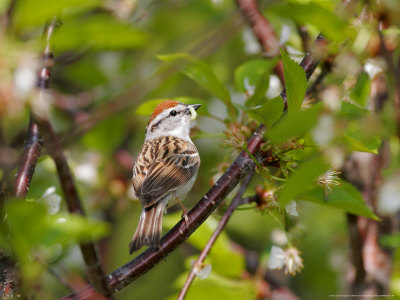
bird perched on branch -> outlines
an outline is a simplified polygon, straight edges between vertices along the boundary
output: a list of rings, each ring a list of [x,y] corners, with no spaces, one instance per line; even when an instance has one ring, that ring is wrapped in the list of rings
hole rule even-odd
[[[159,104],[154,110],[147,125],[144,144],[136,160],[133,172],[133,187],[135,195],[140,201],[143,207],[138,225],[129,246],[131,254],[139,249],[145,244],[153,248],[158,248],[160,242],[162,227],[162,218],[164,210],[170,200],[177,200],[180,205],[191,189],[196,179],[200,163],[200,157],[197,149],[189,137],[191,121],[195,119],[197,110],[201,104],[188,105],[173,100],[169,100]],[[186,214],[184,209],[185,218]]]

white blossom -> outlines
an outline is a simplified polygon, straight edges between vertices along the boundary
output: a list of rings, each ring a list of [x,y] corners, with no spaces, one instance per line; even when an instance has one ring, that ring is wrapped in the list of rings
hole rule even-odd
[[[284,267],[285,263],[285,253],[283,249],[279,247],[275,246],[272,246],[269,260],[268,264],[268,268],[271,269],[281,269]]]
[[[283,45],[289,40],[291,32],[291,28],[287,25],[283,25],[281,31],[279,42],[280,45]]]
[[[297,204],[295,200],[291,200],[285,207],[286,212],[290,215],[298,217]]]
[[[56,189],[54,186],[51,186],[44,192],[41,198],[46,204],[48,208],[48,212],[51,216],[52,215],[56,214],[59,210],[61,201],[61,197],[57,194],[55,193]]]
[[[366,64],[364,66],[364,71],[369,75],[370,79],[372,79],[379,73],[383,71],[380,65],[374,60],[368,60]]]
[[[319,119],[316,125],[312,131],[312,136],[316,144],[320,146],[324,146],[328,145],[334,136],[334,121],[331,115],[327,114],[323,114]]]
[[[36,80],[36,73],[34,68],[26,65],[21,65],[15,70],[14,75],[14,83],[15,87],[19,94],[23,97],[25,96],[35,88]]]
[[[266,97],[271,99],[279,95],[282,89],[282,85],[279,78],[275,75],[271,75],[269,78],[269,85],[268,89],[266,93]]]
[[[289,274],[293,276],[303,268],[303,261],[300,255],[301,253],[297,248],[291,247],[284,250],[281,248],[276,246],[272,246],[268,265],[269,269],[280,269],[284,268],[285,274]]]
[[[255,86],[256,85],[251,85],[248,78],[246,76],[244,79],[244,86],[246,90],[249,95],[250,96],[254,94]]]
[[[201,279],[206,279],[209,275],[211,272],[212,268],[211,264],[203,264],[205,263],[195,264],[194,260],[193,262],[192,260],[192,265],[194,265],[193,272],[194,270],[195,275]]]
[[[378,198],[377,209],[380,214],[385,215],[392,215],[400,211],[400,173],[395,173],[384,181],[379,190],[378,194]]]
[[[244,49],[247,54],[256,54],[261,52],[261,47],[258,42],[255,38],[252,31],[248,29],[246,30],[245,30],[242,36],[242,38],[245,49]]]

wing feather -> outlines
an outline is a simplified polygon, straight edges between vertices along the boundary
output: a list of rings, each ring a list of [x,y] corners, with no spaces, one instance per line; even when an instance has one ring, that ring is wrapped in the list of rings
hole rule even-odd
[[[135,167],[133,182],[135,192],[141,201],[145,208],[152,205],[159,199],[165,195],[177,189],[189,181],[191,177],[195,175],[200,164],[200,159],[196,147],[178,138],[172,140],[168,140],[164,147],[157,147],[157,152],[151,164],[145,167],[146,172],[140,170],[141,166]],[[162,140],[157,142],[162,144]]]

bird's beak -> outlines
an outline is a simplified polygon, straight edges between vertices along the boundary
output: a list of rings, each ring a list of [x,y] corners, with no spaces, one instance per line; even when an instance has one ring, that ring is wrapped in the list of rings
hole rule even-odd
[[[200,104],[195,104],[191,105],[188,105],[188,109],[186,110],[186,114],[191,114],[191,120],[195,120],[197,116],[196,110],[202,105]]]
[[[188,106],[194,107],[192,108],[195,110],[196,110],[201,107],[201,104],[195,104],[191,105]]]

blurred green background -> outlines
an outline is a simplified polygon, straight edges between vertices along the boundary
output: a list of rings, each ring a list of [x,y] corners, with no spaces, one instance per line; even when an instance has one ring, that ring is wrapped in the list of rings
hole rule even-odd
[[[2,31],[0,35],[0,178],[12,186],[28,125],[29,112],[37,97],[35,82],[41,54],[45,46],[44,25],[57,16],[58,24],[49,42],[56,59],[50,86],[50,119],[62,142],[89,220],[68,218],[66,206],[53,161],[44,152],[38,163],[25,201],[19,200],[7,201],[11,230],[2,232],[1,246],[20,263],[24,293],[39,299],[53,299],[71,293],[49,269],[78,286],[84,285],[87,278],[77,242],[91,238],[96,239],[104,270],[109,273],[136,257],[128,255],[128,245],[138,222],[141,206],[132,196],[130,182],[134,160],[142,145],[148,117],[159,99],[176,99],[189,103],[203,103],[191,133],[202,160],[198,178],[184,205],[189,208],[193,207],[231,163],[259,121],[276,121],[280,116],[265,117],[262,111],[245,113],[249,89],[257,85],[262,75],[269,79],[262,100],[277,97],[283,87],[273,70],[278,58],[264,58],[260,45],[241,16],[235,1],[221,0],[187,1],[95,0],[18,0],[8,15],[10,1],[0,0]],[[196,278],[187,299],[262,299],[260,283],[267,270],[271,246],[281,247],[293,246],[301,252],[304,268],[297,276],[285,275],[282,270],[269,270],[275,279],[302,299],[327,299],[332,295],[346,293],[350,254],[346,211],[370,217],[375,215],[362,203],[360,194],[354,189],[346,197],[344,204],[331,205],[326,202],[296,195],[298,216],[294,216],[282,209],[260,209],[248,204],[237,210],[206,261],[213,268],[206,280]],[[314,150],[300,149],[288,154],[290,163],[302,161],[318,152],[338,150],[346,158],[354,151],[377,153],[380,139],[393,139],[393,163],[385,170],[387,177],[399,171],[399,159],[391,105],[386,105],[379,119],[367,119],[373,79],[366,75],[365,66],[375,58],[371,44],[376,35],[368,19],[357,18],[365,8],[362,3],[350,6],[347,10],[340,7],[341,1],[288,1],[260,1],[261,10],[271,23],[281,44],[295,61],[299,62],[305,51],[299,27],[306,31],[310,45],[320,31],[331,43],[325,54],[330,57],[331,68],[320,89],[310,97],[313,103],[329,98],[317,113],[312,124],[300,134]],[[218,210],[181,246],[152,270],[116,294],[116,299],[175,299],[185,280],[193,260],[204,246],[232,197],[233,192]],[[371,17],[383,11],[392,24],[384,35],[397,48],[400,31],[395,17],[400,11],[398,1],[384,1],[381,6],[369,5]],[[160,55],[188,53],[205,64],[199,77],[211,71],[224,87],[213,89],[187,70],[188,59]],[[333,117],[335,130],[329,145],[319,145],[311,131],[324,113]],[[246,191],[245,196],[254,195],[257,186],[274,191],[281,186],[257,174]],[[400,256],[395,247],[391,293],[400,298]],[[181,218],[179,207],[170,207],[164,219],[164,232],[168,230]],[[246,253],[254,253],[259,260],[256,274],[246,271]],[[338,109],[329,107],[329,99],[336,96],[340,99]],[[45,206],[55,205],[54,219],[46,215]],[[65,216],[68,226],[60,227],[56,221]],[[49,187],[56,187],[52,194],[43,196]],[[351,107],[340,103],[344,99],[351,99]],[[271,174],[288,177],[273,168]],[[228,89],[227,100],[218,97]],[[373,131],[370,120],[380,123]],[[320,66],[311,82],[323,71]],[[382,60],[373,63],[382,67]],[[232,106],[238,117],[232,116]],[[295,82],[294,89],[302,86]]]

